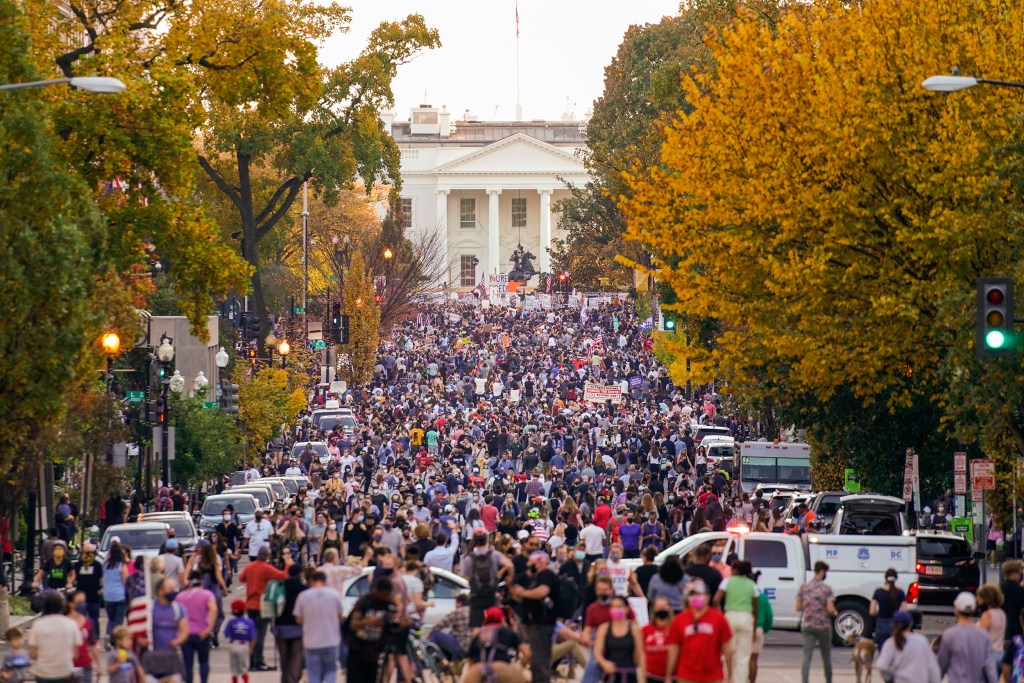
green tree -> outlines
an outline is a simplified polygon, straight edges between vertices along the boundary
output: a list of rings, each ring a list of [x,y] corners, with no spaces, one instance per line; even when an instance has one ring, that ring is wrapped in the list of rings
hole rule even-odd
[[[373,273],[366,270],[362,253],[357,251],[353,256],[351,266],[346,275],[345,298],[345,312],[349,316],[350,330],[350,343],[344,349],[349,361],[342,365],[342,375],[353,388],[368,382],[372,378],[376,352],[379,342],[380,309],[375,299],[376,295]]]
[[[289,372],[279,367],[263,367],[253,374],[249,367],[239,364],[235,369],[234,382],[239,385],[239,419],[243,425],[245,440],[245,455],[251,461],[258,457],[267,442],[280,435],[281,425],[295,418],[299,411],[305,408],[307,404],[303,389],[289,387]]]
[[[172,466],[174,480],[188,482],[196,486],[203,482],[215,479],[238,468],[242,454],[241,433],[234,418],[219,408],[213,409],[206,408],[201,397],[183,397],[172,401],[171,415],[176,428],[175,449],[175,459]]]
[[[200,165],[234,207],[239,218],[242,257],[254,268],[251,282],[256,312],[266,308],[260,269],[260,245],[290,211],[306,181],[331,205],[342,188],[351,188],[359,177],[369,189],[377,182],[400,184],[398,148],[378,117],[379,110],[394,103],[390,85],[399,67],[422,49],[439,45],[437,32],[428,28],[420,15],[411,15],[402,22],[385,22],[373,31],[364,50],[357,59],[328,70],[317,62],[316,44],[347,25],[350,13],[336,4],[309,5],[296,0],[273,0],[274,12],[262,11],[254,18],[248,3],[226,4],[215,12],[223,31],[200,37],[201,49],[192,50],[194,64],[205,68],[204,50],[216,54],[216,63],[226,68],[202,69],[202,88],[208,102],[209,128],[203,139]],[[254,167],[268,173],[271,182],[255,187],[251,180]],[[269,317],[261,315],[260,344],[269,332]],[[190,30],[176,40],[199,38]]]

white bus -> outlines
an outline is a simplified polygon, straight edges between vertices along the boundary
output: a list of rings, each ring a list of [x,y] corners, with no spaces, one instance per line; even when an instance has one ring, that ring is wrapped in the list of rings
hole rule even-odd
[[[742,490],[749,493],[759,488],[769,491],[775,486],[811,491],[810,460],[811,449],[809,445],[803,443],[777,442],[745,442],[737,444],[739,463],[739,480]]]

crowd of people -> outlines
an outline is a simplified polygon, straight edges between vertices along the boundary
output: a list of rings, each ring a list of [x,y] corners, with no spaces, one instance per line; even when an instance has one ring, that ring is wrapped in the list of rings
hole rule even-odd
[[[101,560],[88,542],[74,564],[59,537],[51,540],[38,575],[42,613],[23,645],[20,632],[8,633],[9,651],[0,679],[16,681],[31,663],[38,681],[96,680],[102,672],[118,683],[148,680],[208,683],[212,648],[228,649],[233,683],[268,667],[267,636],[272,630],[282,683],[335,681],[341,669],[349,681],[376,682],[397,671],[409,682],[420,676],[412,649],[431,601],[437,571],[455,572],[469,584],[452,611],[431,626],[428,641],[446,665],[459,668],[466,680],[549,682],[556,670],[589,683],[667,681],[756,683],[759,657],[774,617],[769,593],[760,589],[758,568],[702,544],[683,561],[674,555],[656,563],[656,554],[686,535],[740,523],[753,530],[788,532],[759,492],[752,497],[733,489],[728,471],[716,470],[692,436],[700,423],[726,427],[739,438],[756,432],[708,386],[691,393],[674,383],[654,355],[650,327],[626,300],[553,312],[454,302],[432,304],[394,329],[380,347],[373,381],[334,397],[317,392],[281,447],[269,448],[264,461],[251,466],[248,478],[301,475],[309,481],[293,498],[243,524],[232,508],[187,557],[173,536],[150,562],[116,541]],[[880,668],[889,681],[949,673],[950,680],[994,683],[997,666],[1016,682],[1024,675],[1024,647],[1018,615],[1024,606],[1019,565],[1004,566],[1005,583],[977,592],[987,610],[972,624],[977,605],[958,598],[959,624],[943,636],[937,653],[912,630],[894,571],[872,600]],[[797,597],[804,640],[803,681],[808,681],[814,651],[820,651],[826,679],[831,682],[832,596],[822,562]],[[320,432],[310,413],[330,400],[352,408],[358,427]],[[153,596],[146,643],[132,627],[132,599]],[[622,389],[619,400],[584,401],[589,383]],[[366,590],[349,610],[345,606],[343,587],[365,574]],[[227,600],[235,582],[245,585],[245,599]],[[329,455],[322,460],[312,444],[326,442]],[[290,441],[311,444],[291,457]],[[108,617],[100,633],[101,603]]]

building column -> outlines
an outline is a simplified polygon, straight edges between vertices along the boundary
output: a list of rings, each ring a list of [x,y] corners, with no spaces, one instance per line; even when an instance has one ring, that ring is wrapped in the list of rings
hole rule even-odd
[[[448,201],[449,189],[436,189],[436,224],[440,234],[440,241],[439,246],[440,256],[443,260],[443,267],[441,270],[440,279],[442,284],[447,283],[448,287],[452,285],[451,270],[451,260],[448,247],[449,221],[448,218]]]
[[[500,268],[499,263],[499,198],[502,191],[499,189],[487,189],[488,199],[488,247],[486,272],[488,276],[498,273]]]
[[[551,247],[551,198],[554,190],[549,189],[538,189],[540,200],[539,241],[540,252],[538,255],[539,272],[544,273],[550,273],[551,263],[549,251]]]

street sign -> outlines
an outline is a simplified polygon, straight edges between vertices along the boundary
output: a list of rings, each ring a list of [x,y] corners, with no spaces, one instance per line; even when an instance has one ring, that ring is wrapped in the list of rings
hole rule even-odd
[[[958,495],[962,495],[967,493],[967,453],[962,451],[954,453],[954,493]]]
[[[993,460],[983,459],[970,461],[971,469],[972,489],[979,491],[994,490],[995,486],[995,464]]]
[[[311,350],[326,350],[326,342],[322,340],[315,340],[311,342]]]
[[[847,493],[861,493],[861,486],[857,472],[853,469],[844,469],[844,491]]]
[[[205,409],[213,409],[217,407],[218,403],[217,401],[207,401],[203,403]]]
[[[293,313],[297,314],[301,314],[305,312],[305,309],[302,307],[294,307],[293,309]]]
[[[140,403],[144,400],[145,396],[145,391],[126,391],[125,394],[127,399],[132,403]]]
[[[915,461],[916,455],[913,448],[907,448],[905,456],[904,482],[903,487],[903,500],[908,502],[913,499],[914,489],[914,481]]]

